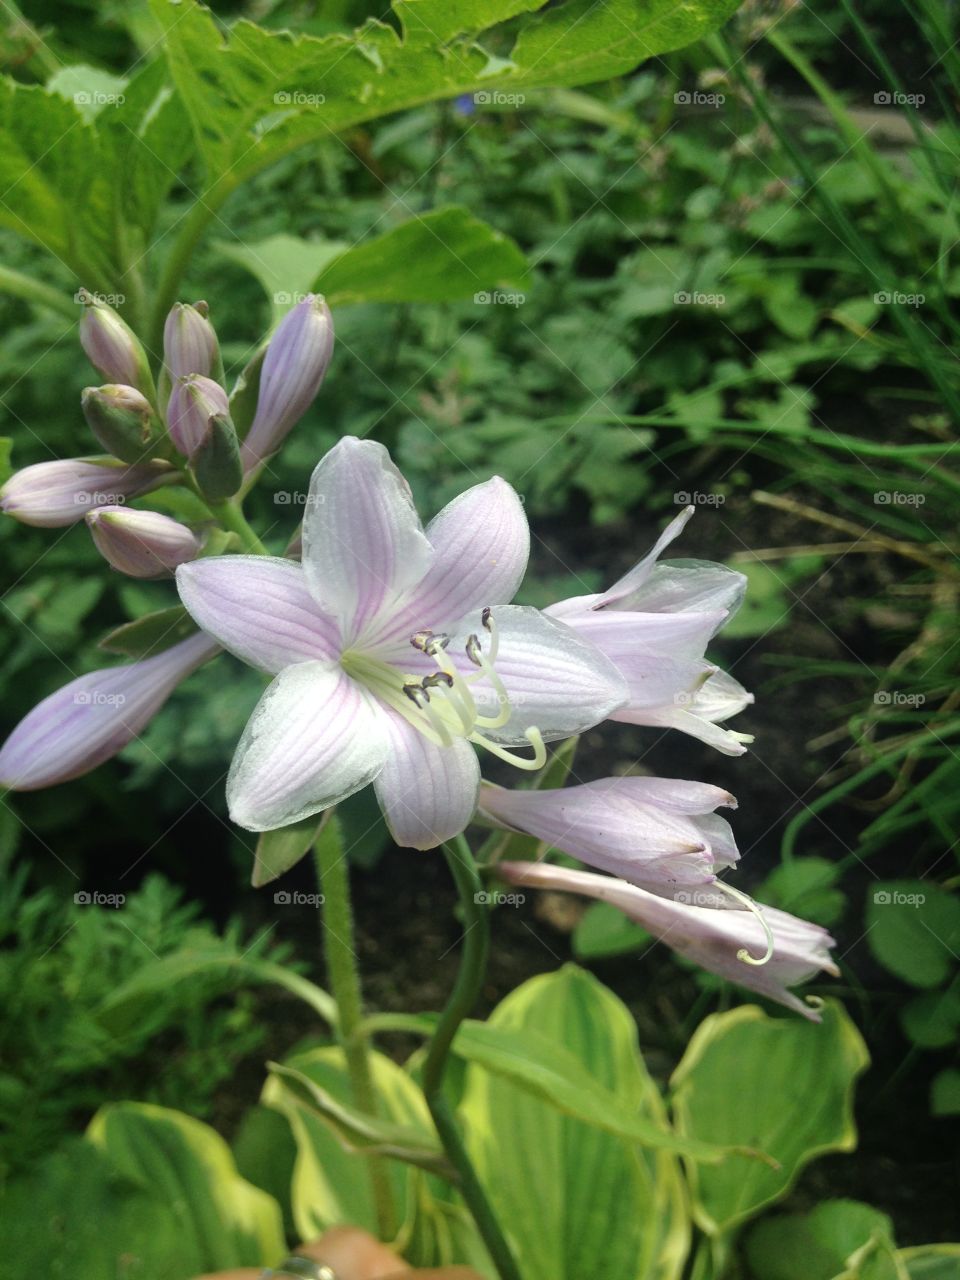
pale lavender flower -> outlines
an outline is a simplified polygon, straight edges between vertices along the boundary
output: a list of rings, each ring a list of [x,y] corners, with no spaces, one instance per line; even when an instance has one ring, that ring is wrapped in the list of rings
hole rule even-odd
[[[152,657],[121,666],[91,672],[72,681],[44,699],[16,727],[0,749],[0,787],[11,790],[35,790],[76,778],[112,757],[138,735],[174,689],[189,674],[219,651],[218,645],[202,633],[189,638]]]
[[[423,530],[405,481],[381,445],[347,437],[327,454],[313,473],[305,509],[302,566],[287,559],[234,555],[197,560],[176,571],[181,598],[199,625],[238,657],[276,676],[251,718],[235,755],[226,787],[233,820],[250,830],[266,830],[291,823],[327,808],[372,782],[397,843],[427,849],[462,831],[474,813],[480,779],[474,743],[521,767],[538,768],[545,762],[544,740],[563,738],[603,721],[627,697],[624,681],[603,654],[563,625],[530,608],[509,606],[523,576],[529,552],[529,533],[520,498],[497,477],[458,496]],[[534,748],[532,760],[513,754],[517,746]]]
[[[256,414],[242,445],[241,454],[245,472],[250,470],[276,451],[290,430],[303,415],[317,394],[330,362],[334,340],[333,320],[326,302],[320,295],[308,295],[284,316],[271,340],[264,357],[260,380]]]
[[[717,786],[683,780],[641,777],[617,777],[553,790],[513,790],[482,784],[478,806],[480,814],[508,829],[528,834],[582,861],[656,893],[673,893],[676,889],[713,883],[717,871],[735,865],[739,856],[729,823],[712,811],[719,807],[737,807],[734,797]]]
[[[829,951],[836,944],[825,929],[775,908],[751,904],[753,910],[716,909],[715,905],[697,905],[698,891],[680,890],[672,900],[614,878],[541,863],[508,862],[497,865],[497,873],[511,884],[578,894],[611,904],[679,954],[715,974],[818,1021],[817,1008],[801,1000],[789,989],[810,979],[822,970],[835,976],[839,973]],[[763,958],[770,947],[769,959]]]
[[[217,418],[229,421],[229,404],[226,392],[218,383],[208,377],[200,375],[190,375],[178,380],[173,387],[167,408],[167,422],[170,435],[178,451],[188,458],[192,458],[209,437],[212,419]]]
[[[156,487],[171,471],[166,463],[154,461],[131,465],[104,458],[78,458],[37,463],[13,474],[0,491],[0,510],[23,523],[40,527],[59,527],[69,525],[81,519],[93,508],[108,505],[119,505]]]
[[[220,363],[219,345],[215,331],[207,318],[207,304],[202,302],[191,305],[177,302],[168,314],[164,328],[164,364],[172,381],[191,375],[213,376]]]
[[[606,654],[624,675],[630,690],[629,702],[611,717],[632,724],[678,728],[730,755],[743,754],[752,737],[719,727],[721,723],[754,701],[738,682],[703,658],[708,642],[742,602],[746,581],[745,576],[716,563],[697,561],[657,562],[661,553],[679,534],[695,510],[691,505],[668,525],[648,555],[606,592],[571,598],[548,607],[546,613],[565,622]]]
[[[99,551],[113,568],[129,576],[140,578],[157,578],[171,575],[179,564],[195,559],[202,543],[191,530],[171,517],[153,510],[137,510],[120,506],[108,506],[95,509],[85,517],[93,539]]]

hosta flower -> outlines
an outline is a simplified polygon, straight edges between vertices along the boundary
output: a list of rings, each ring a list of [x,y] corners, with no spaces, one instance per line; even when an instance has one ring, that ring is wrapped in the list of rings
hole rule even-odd
[[[146,461],[159,435],[159,422],[149,402],[136,388],[119,384],[108,384],[101,387],[86,387],[81,396],[81,405],[84,415],[94,437],[107,453],[130,463]]]
[[[479,812],[499,825],[530,835],[591,865],[657,893],[670,893],[678,888],[712,883],[717,870],[734,865],[739,857],[730,825],[712,811],[719,807],[736,807],[734,796],[716,786],[681,780],[639,777],[619,777],[553,790],[513,790],[483,784],[479,800]]]
[[[170,435],[178,451],[191,459],[209,435],[211,422],[215,417],[229,421],[229,403],[226,393],[221,386],[209,377],[193,374],[177,380],[172,390],[167,411],[167,418]]]
[[[124,574],[139,578],[153,578],[171,575],[178,565],[194,558],[200,551],[200,540],[185,526],[167,515],[152,510],[136,510],[121,506],[104,506],[92,511],[85,517],[95,545],[111,566]]]
[[[330,363],[334,340],[333,320],[326,302],[320,295],[309,295],[294,306],[281,321],[267,349],[261,370],[256,414],[242,445],[241,455],[246,472],[278,449],[284,438],[310,405],[317,393]]]
[[[129,385],[143,392],[149,392],[153,385],[148,360],[142,344],[127,324],[115,310],[95,295],[80,289],[80,296],[85,308],[79,326],[81,344],[92,365],[111,383]]]
[[[740,606],[746,583],[744,576],[721,565],[697,560],[657,563],[659,555],[679,534],[695,510],[689,506],[666,528],[648,555],[606,592],[573,598],[548,607],[546,613],[563,621],[603,651],[620,669],[630,687],[630,701],[611,718],[633,724],[678,728],[732,756],[742,754],[750,737],[719,726],[754,700],[735,680],[704,659],[705,647],[726,619]]]
[[[798,998],[790,989],[814,977],[821,970],[836,976],[838,972],[829,951],[835,944],[826,930],[778,909],[752,904],[754,911],[718,909],[709,891],[680,890],[672,900],[611,877],[539,863],[516,862],[498,864],[497,873],[512,884],[578,894],[611,904],[679,954],[711,972],[788,1007],[813,1020],[820,1020],[816,1008]],[[697,905],[702,894],[707,905]]]
[[[0,749],[0,787],[11,790],[36,790],[80,776],[112,757],[140,733],[179,682],[220,650],[206,635],[195,635],[152,657],[121,666],[91,672],[72,681],[44,699],[18,724]]]
[[[602,721],[626,699],[626,686],[610,660],[568,628],[531,608],[509,606],[526,568],[530,539],[522,505],[512,488],[497,477],[458,496],[423,530],[405,481],[381,445],[345,437],[324,457],[313,474],[305,508],[302,565],[280,558],[230,555],[181,565],[176,576],[182,600],[200,626],[240,658],[276,676],[255,710],[238,747],[226,786],[232,818],[250,831],[276,828],[325,809],[372,782],[391,829],[399,844],[427,849],[463,830],[474,811],[480,779],[474,744],[525,769],[545,763],[544,740],[563,738]]]
[[[148,462],[128,466],[105,458],[78,458],[37,463],[15,473],[0,490],[0,510],[25,524],[41,527],[61,527],[80,521],[92,508],[121,504],[127,499],[144,494],[161,482],[171,471],[164,462]]]

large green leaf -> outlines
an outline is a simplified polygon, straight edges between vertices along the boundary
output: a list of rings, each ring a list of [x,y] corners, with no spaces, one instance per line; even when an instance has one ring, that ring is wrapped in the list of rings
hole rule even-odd
[[[671,1081],[675,1119],[681,1133],[720,1144],[747,1140],[775,1159],[778,1168],[734,1155],[720,1166],[690,1165],[688,1171],[695,1219],[705,1232],[718,1237],[786,1194],[799,1170],[819,1153],[852,1150],[856,1137],[852,1111],[853,1083],[870,1062],[865,1045],[857,1029],[839,1004],[828,1002],[820,1024],[794,1018],[771,1018],[754,1005],[707,1017],[697,1029]]]
[[[891,881],[874,884],[870,891],[866,914],[868,943],[875,957],[890,971],[914,986],[928,988],[940,985],[951,973],[960,949],[960,898],[927,881]]]
[[[960,1280],[960,1244],[948,1243],[913,1247],[901,1250],[898,1255],[906,1267],[910,1280]]]
[[[120,1175],[110,1160],[87,1140],[72,1139],[53,1155],[35,1164],[28,1175],[9,1182],[0,1197],[4,1261],[13,1268],[7,1274],[17,1280],[95,1280],[124,1275],[148,1275],[153,1280],[183,1280],[205,1269],[207,1256],[182,1234],[176,1206],[165,1202],[162,1196]]]
[[[515,94],[526,88],[587,83],[627,72],[647,57],[687,44],[719,25],[737,8],[737,0],[630,0],[570,0],[556,7],[524,0],[404,0],[393,7],[401,28],[371,20],[353,34],[319,38],[267,31],[247,21],[236,22],[225,39],[209,11],[194,0],[151,0],[152,10],[163,27],[171,71],[189,113],[211,180],[232,173],[230,183],[299,144],[405,108],[479,89]],[[516,20],[509,31],[500,26],[507,18]]]
[[[273,1198],[239,1177],[228,1144],[210,1127],[177,1111],[141,1103],[120,1103],[104,1106],[92,1119],[86,1136],[127,1180],[159,1197],[172,1211],[185,1248],[202,1260],[201,1271],[247,1265],[274,1265],[284,1253],[281,1211]]]
[[[473,1062],[468,1071],[461,1112],[468,1145],[495,1209],[511,1235],[525,1280],[625,1280],[668,1280],[679,1275],[688,1246],[688,1231],[677,1159],[665,1151],[649,1151],[596,1125],[564,1113],[551,1102],[531,1098],[528,1086]],[[604,1099],[615,1098],[617,1107],[650,1125],[667,1130],[662,1103],[639,1055],[633,1018],[619,1000],[590,975],[570,965],[560,972],[528,980],[500,1004],[489,1019],[493,1032],[520,1044],[528,1035],[565,1058],[575,1059],[589,1089],[591,1080]]]
[[[291,1124],[298,1151],[292,1187],[293,1214],[302,1239],[314,1238],[329,1226],[348,1221],[375,1231],[377,1224],[366,1157],[344,1147],[341,1127],[304,1101],[299,1091],[293,1091],[276,1073],[269,1078],[263,1090],[263,1103],[282,1112]],[[371,1055],[373,1079],[383,1118],[391,1124],[421,1133],[425,1143],[436,1140],[423,1096],[407,1075],[391,1060],[378,1053]],[[285,1065],[349,1109],[350,1087],[341,1049],[329,1046],[292,1056]],[[397,1211],[404,1222],[412,1215],[423,1174],[393,1161],[387,1165]]]
[[[892,1224],[887,1216],[869,1205],[847,1200],[821,1202],[810,1213],[777,1215],[764,1219],[753,1228],[746,1240],[746,1252],[753,1280],[830,1280],[842,1276],[847,1280],[906,1280],[906,1269],[896,1260]]]

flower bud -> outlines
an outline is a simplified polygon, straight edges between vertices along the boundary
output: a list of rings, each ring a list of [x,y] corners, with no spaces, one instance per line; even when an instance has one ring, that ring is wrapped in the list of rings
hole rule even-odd
[[[194,304],[177,303],[168,314],[164,328],[164,355],[165,365],[172,382],[195,373],[206,377],[218,376],[221,368],[219,345],[215,331],[207,318],[208,310],[205,301]]]
[[[307,409],[318,392],[330,361],[334,339],[333,320],[327,305],[321,295],[309,295],[289,311],[278,327],[265,354],[260,380],[256,415],[241,449],[244,467],[247,472],[277,449],[291,428]]]
[[[87,357],[98,371],[111,382],[128,385],[148,394],[153,393],[153,381],[145,351],[134,333],[115,310],[84,290],[79,290],[85,308],[80,323],[80,340]]]
[[[204,634],[193,635],[151,658],[82,675],[45,698],[18,724],[0,749],[0,786],[13,790],[36,790],[83,775],[116,754],[140,733],[180,681],[220,651],[217,643]]]
[[[120,572],[136,578],[157,578],[171,575],[178,565],[194,559],[200,551],[200,541],[188,528],[169,516],[155,511],[130,509],[123,506],[108,506],[87,513],[86,520],[96,547],[112,567]]]
[[[98,388],[88,387],[82,392],[81,406],[88,425],[99,444],[110,454],[127,462],[141,462],[159,440],[157,420],[150,404],[142,394],[133,387],[117,384],[108,384]]]
[[[228,498],[237,493],[243,482],[243,471],[237,435],[230,418],[217,415],[210,418],[207,432],[192,456],[191,467],[200,490],[206,498],[217,501]]]
[[[15,473],[0,490],[0,510],[23,523],[39,527],[63,527],[79,521],[92,508],[108,505],[118,505],[155,487],[170,471],[166,463],[156,461],[127,466],[110,459],[98,458],[79,458],[38,463]]]
[[[214,418],[221,418],[229,421],[229,403],[226,393],[220,385],[208,377],[200,375],[189,375],[178,380],[173,388],[168,405],[167,418],[169,431],[178,452],[191,459],[208,433],[210,421]]]

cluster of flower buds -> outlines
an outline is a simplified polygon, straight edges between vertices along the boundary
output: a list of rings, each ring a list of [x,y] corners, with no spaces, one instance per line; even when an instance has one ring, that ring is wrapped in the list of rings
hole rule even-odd
[[[123,318],[101,299],[81,290],[84,311],[80,323],[80,340],[89,361],[108,382],[82,391],[81,407],[88,426],[104,455],[36,463],[14,474],[0,492],[0,510],[24,523],[44,527],[62,527],[86,519],[97,547],[115,569],[138,578],[171,574],[177,565],[201,553],[201,541],[193,530],[160,513],[126,509],[128,503],[163,485],[186,484],[210,504],[232,498],[249,482],[250,474],[275,452],[316,396],[330,362],[334,334],[329,308],[318,294],[305,297],[282,319],[271,339],[259,348],[228,394],[220,345],[205,302],[175,304],[165,321],[163,363],[155,380],[145,348]]]

